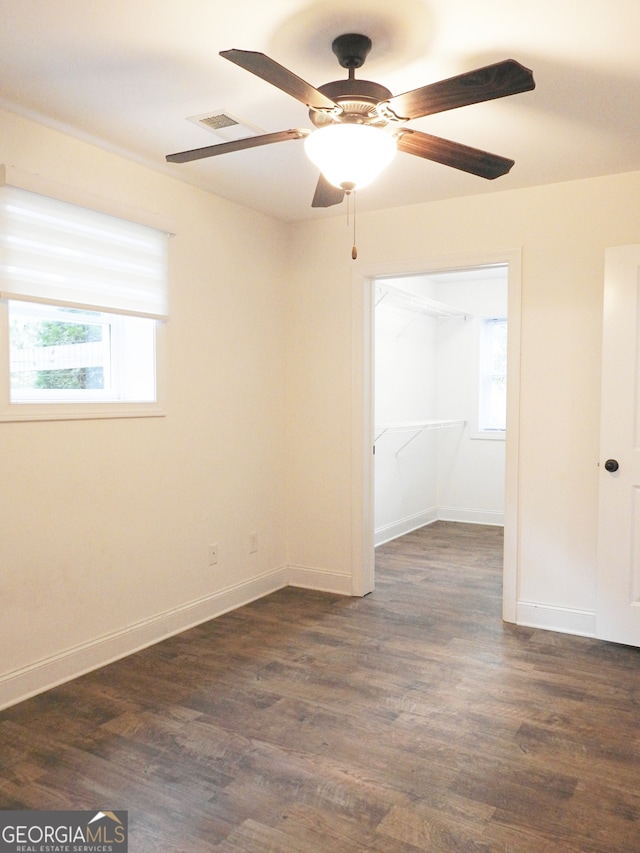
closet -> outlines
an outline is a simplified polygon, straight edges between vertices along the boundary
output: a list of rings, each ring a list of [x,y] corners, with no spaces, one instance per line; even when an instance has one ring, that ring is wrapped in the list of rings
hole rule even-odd
[[[483,336],[489,323],[507,321],[507,268],[506,264],[431,274],[375,279],[375,490],[374,541],[377,545],[438,519],[501,525],[504,511],[504,429],[489,427],[480,422],[483,371],[497,369],[483,354]]]

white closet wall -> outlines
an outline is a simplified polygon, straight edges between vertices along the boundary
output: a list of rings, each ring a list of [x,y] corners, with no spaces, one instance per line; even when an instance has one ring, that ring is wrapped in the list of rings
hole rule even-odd
[[[375,351],[376,386],[375,391],[375,544],[379,544],[438,519],[502,525],[504,504],[504,441],[479,436],[477,428],[479,317],[506,316],[507,269],[379,280],[376,284]]]
[[[435,430],[416,431],[407,425],[435,420],[437,403],[435,377],[437,369],[437,319],[391,296],[386,289],[378,289],[376,296],[375,374],[376,378],[375,409],[375,542],[385,541],[430,522],[437,503],[437,445]]]

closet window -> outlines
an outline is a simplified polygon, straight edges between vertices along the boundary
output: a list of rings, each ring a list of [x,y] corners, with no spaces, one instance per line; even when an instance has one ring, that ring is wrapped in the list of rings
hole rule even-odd
[[[480,431],[504,432],[506,428],[506,389],[507,367],[507,318],[485,318],[480,321],[479,372],[479,420],[478,427]]]

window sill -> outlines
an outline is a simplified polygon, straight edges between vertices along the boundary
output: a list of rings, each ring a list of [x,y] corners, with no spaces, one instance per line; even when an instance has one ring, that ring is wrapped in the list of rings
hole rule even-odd
[[[489,430],[485,431],[479,431],[469,436],[471,440],[505,441],[506,435],[506,431],[502,430]]]
[[[44,404],[34,403],[18,403],[10,404],[0,410],[0,422],[17,422],[102,419],[120,418],[159,417],[167,416],[165,410],[157,403],[88,403],[84,404],[74,403],[63,404],[59,403]]]

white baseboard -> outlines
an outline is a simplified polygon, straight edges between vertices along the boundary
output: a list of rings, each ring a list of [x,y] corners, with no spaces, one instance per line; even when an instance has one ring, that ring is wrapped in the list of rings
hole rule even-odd
[[[581,636],[596,637],[596,617],[594,611],[586,611],[546,605],[525,601],[518,601],[516,611],[516,624],[524,626],[544,629]]]
[[[353,579],[351,574],[320,570],[315,568],[295,565],[288,568],[288,585],[295,587],[350,596],[353,594]]]
[[[435,507],[417,514],[403,518],[389,524],[384,525],[375,529],[374,534],[374,546],[376,547],[420,528],[437,520],[438,518],[438,511]]]
[[[204,622],[208,621],[289,585],[299,587],[351,595],[352,587],[351,575],[296,566],[280,568],[243,582],[228,587],[215,593],[68,650],[0,677],[0,710],[58,685],[71,680]]]
[[[374,547],[378,546],[432,523],[437,520],[470,523],[497,526],[504,526],[504,514],[500,512],[450,507],[433,507],[422,512],[376,528],[374,532]]]
[[[122,658],[204,622],[208,621],[287,586],[291,586],[345,595],[352,595],[352,576],[346,573],[332,572],[305,566],[284,567],[229,587],[190,603],[35,663],[0,677],[0,710]],[[516,621],[519,625],[591,637],[595,637],[595,612],[576,610],[524,601],[518,601]],[[411,530],[431,522],[427,521],[418,523]]]
[[[504,526],[504,513],[495,511],[485,510],[470,509],[455,507],[441,507],[438,508],[438,520],[468,523],[496,526]]]

